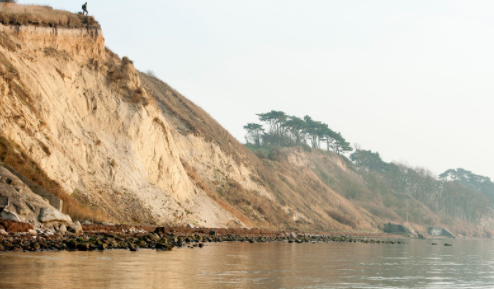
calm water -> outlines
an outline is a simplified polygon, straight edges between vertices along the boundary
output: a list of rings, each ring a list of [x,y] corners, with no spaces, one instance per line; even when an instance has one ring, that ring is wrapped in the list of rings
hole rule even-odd
[[[437,241],[440,246],[431,246],[431,241],[419,240],[409,240],[410,244],[402,245],[346,243],[291,244],[287,243],[215,243],[201,249],[176,249],[170,252],[143,250],[138,252],[122,251],[88,252],[0,253],[0,288],[275,288],[494,288],[494,240],[450,240],[454,247],[443,247],[444,241]]]

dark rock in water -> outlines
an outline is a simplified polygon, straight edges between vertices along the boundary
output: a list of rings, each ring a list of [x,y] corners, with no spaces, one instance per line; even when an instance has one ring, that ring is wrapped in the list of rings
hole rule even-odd
[[[170,251],[172,250],[172,246],[171,246],[167,244],[162,243],[158,243],[155,248],[158,250]]]
[[[454,246],[451,244],[445,243],[444,246]]]
[[[89,243],[79,243],[81,244],[77,244],[77,249],[80,251],[89,251],[90,246]]]
[[[292,240],[287,241],[290,243],[294,243],[294,241]]]
[[[34,242],[31,246],[32,249],[35,250],[39,250],[40,249],[40,245],[37,241],[35,244]]]
[[[437,243],[432,243],[432,245],[437,245]]]
[[[72,249],[76,249],[77,247],[77,242],[74,240],[70,240],[66,243],[68,247],[68,248]]]
[[[216,235],[216,231],[214,230],[210,230],[209,235],[211,236],[215,236]]]
[[[139,246],[134,246],[133,244],[129,246],[130,251],[135,251],[133,252],[138,251],[139,251]]]
[[[200,248],[204,247],[204,245],[205,244],[201,243],[199,245]]]
[[[165,227],[159,227],[155,229],[154,233],[164,235],[166,234],[166,230]]]
[[[153,233],[149,233],[147,236],[148,239],[155,241],[159,240],[159,236],[158,235]]]

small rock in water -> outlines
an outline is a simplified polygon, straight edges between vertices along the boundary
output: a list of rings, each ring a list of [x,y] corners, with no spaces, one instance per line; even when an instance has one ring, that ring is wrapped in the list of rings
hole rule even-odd
[[[80,243],[82,244],[77,244],[77,249],[80,251],[89,251],[89,244],[87,243]]]
[[[444,246],[454,246],[451,244],[445,243]]]
[[[432,245],[437,245],[437,243],[432,243]]]

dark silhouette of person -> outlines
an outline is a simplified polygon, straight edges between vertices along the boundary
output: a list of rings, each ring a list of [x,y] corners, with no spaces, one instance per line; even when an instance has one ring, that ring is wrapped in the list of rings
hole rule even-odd
[[[86,3],[82,5],[83,12],[83,16],[85,12],[87,16],[88,15],[87,6],[87,1]]]

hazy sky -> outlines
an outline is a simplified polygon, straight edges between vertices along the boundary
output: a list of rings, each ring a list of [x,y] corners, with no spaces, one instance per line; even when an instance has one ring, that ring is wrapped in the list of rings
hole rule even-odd
[[[152,70],[163,80],[207,111],[238,139],[244,141],[243,124],[257,121],[256,113],[277,110],[302,117],[308,115],[326,123],[352,143],[359,143],[362,148],[380,152],[385,161],[401,161],[413,166],[426,167],[438,174],[450,168],[460,167],[494,178],[493,124],[494,84],[494,1],[413,0],[408,1],[328,0],[316,1],[258,0],[215,1],[211,0],[153,1],[89,1],[88,10],[102,25],[107,46],[121,56],[129,56],[139,70]],[[79,11],[83,1],[51,0],[18,2],[44,4],[71,11]]]

